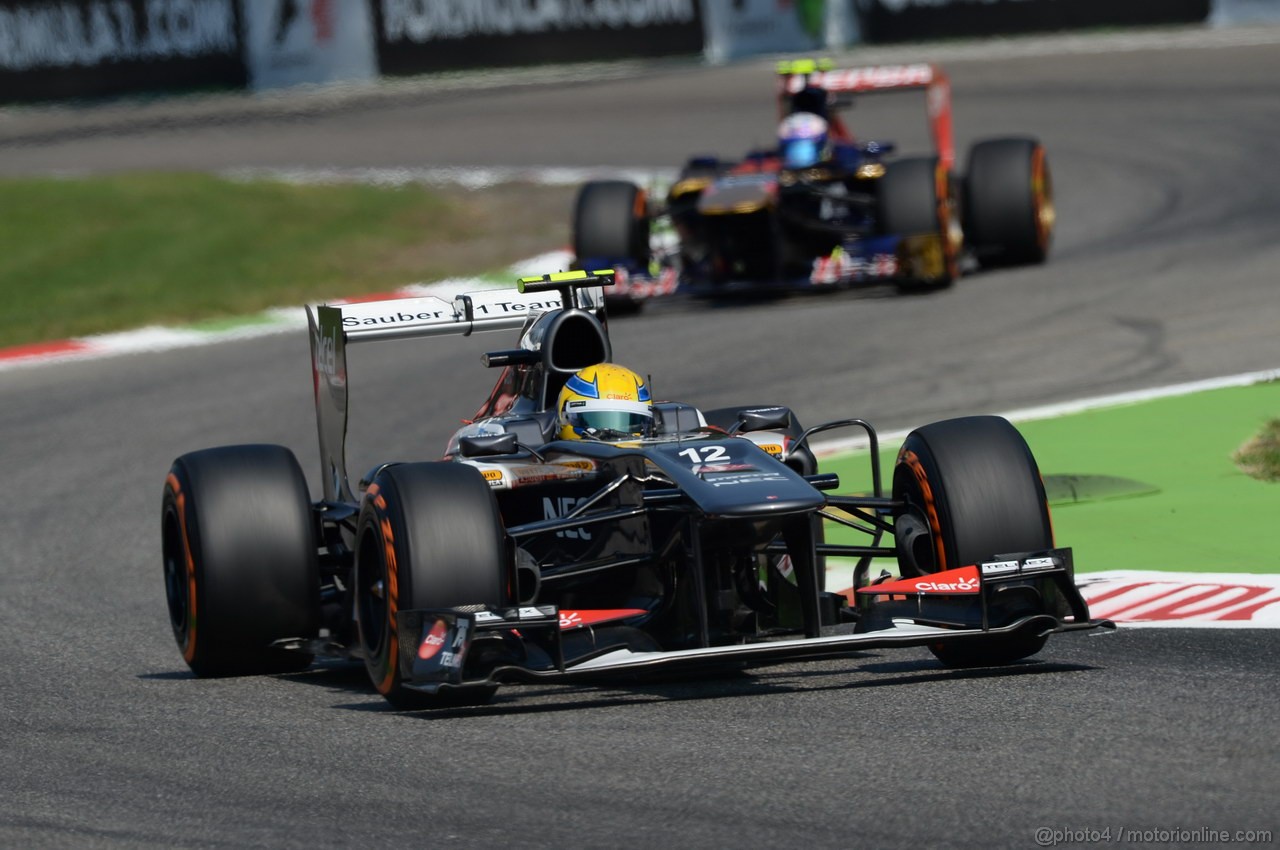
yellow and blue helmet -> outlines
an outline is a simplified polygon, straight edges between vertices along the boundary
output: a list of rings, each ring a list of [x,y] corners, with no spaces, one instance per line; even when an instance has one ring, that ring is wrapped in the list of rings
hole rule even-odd
[[[560,439],[628,440],[649,436],[653,433],[654,417],[649,389],[640,376],[624,367],[608,363],[601,363],[581,369],[569,378],[560,392],[557,405]]]

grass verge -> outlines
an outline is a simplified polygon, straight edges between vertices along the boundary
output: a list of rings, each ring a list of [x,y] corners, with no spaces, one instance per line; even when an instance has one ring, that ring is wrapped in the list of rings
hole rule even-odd
[[[1242,446],[1233,457],[1237,465],[1244,472],[1254,478],[1269,482],[1280,482],[1280,419],[1271,419],[1257,435]]]
[[[1236,466],[1233,456],[1243,440],[1266,423],[1275,421],[1280,410],[1280,383],[1268,382],[1245,387],[1223,389],[1097,410],[1054,419],[1017,423],[1046,477],[1115,476],[1144,485],[1095,498],[1050,502],[1057,544],[1072,547],[1078,571],[1137,569],[1203,572],[1280,573],[1280,487],[1250,476]],[[843,492],[866,492],[871,488],[866,453],[823,462],[821,469],[840,473]],[[881,454],[886,488],[889,484],[897,446]],[[855,542],[857,535],[851,532],[846,542]]]
[[[239,182],[204,174],[145,173],[71,179],[49,178],[0,180],[0,291],[6,306],[0,313],[0,347],[122,330],[149,324],[179,324],[246,315],[267,308],[391,290],[411,283],[499,271],[515,261],[567,242],[572,189],[519,184],[483,189],[288,184],[271,181]]]

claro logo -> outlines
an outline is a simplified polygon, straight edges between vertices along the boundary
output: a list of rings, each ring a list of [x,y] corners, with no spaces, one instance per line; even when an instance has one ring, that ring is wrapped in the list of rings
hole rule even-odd
[[[438,619],[428,634],[423,639],[419,647],[418,655],[421,660],[429,660],[439,653],[444,645],[448,629],[447,624],[443,619]]]
[[[937,592],[969,592],[976,591],[979,587],[979,581],[975,578],[962,578],[954,582],[917,582],[914,586],[916,590],[924,592],[932,591]]]

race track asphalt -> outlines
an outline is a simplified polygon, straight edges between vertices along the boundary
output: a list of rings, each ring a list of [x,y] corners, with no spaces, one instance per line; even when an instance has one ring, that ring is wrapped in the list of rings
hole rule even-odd
[[[0,461],[9,497],[0,518],[0,845],[31,847],[317,847],[427,842],[456,846],[709,847],[1034,847],[1036,829],[1278,829],[1277,632],[1258,630],[1138,630],[1054,639],[1036,661],[1001,670],[950,673],[916,650],[620,689],[509,688],[487,709],[399,715],[368,690],[362,669],[331,666],[293,677],[195,681],[184,669],[169,633],[160,573],[158,513],[163,475],[176,454],[211,445],[258,440],[291,446],[314,479],[315,440],[306,338],[291,333],[201,348],[0,372]],[[1061,226],[1049,265],[975,276],[942,293],[904,298],[884,290],[725,307],[673,303],[612,324],[617,359],[654,376],[657,394],[704,405],[785,401],[808,422],[858,415],[886,427],[1277,367],[1280,203],[1274,141],[1280,128],[1280,38],[1251,45],[1207,32],[1199,42],[1177,31],[1165,47],[1108,41],[1110,49],[1023,56],[955,48],[902,48],[901,59],[945,58],[953,81],[958,139],[1015,132],[1037,134],[1050,150]],[[479,93],[420,89],[275,117],[234,107],[234,121],[173,117],[121,126],[87,115],[7,115],[0,139],[0,172],[254,166],[667,166],[705,151],[737,152],[771,136],[770,62],[711,69],[679,64],[645,66],[627,78],[545,86],[498,84]],[[447,433],[489,390],[477,356],[509,338],[364,346],[352,354],[353,426],[349,468],[436,455]],[[887,110],[874,135],[923,133],[916,110]]]

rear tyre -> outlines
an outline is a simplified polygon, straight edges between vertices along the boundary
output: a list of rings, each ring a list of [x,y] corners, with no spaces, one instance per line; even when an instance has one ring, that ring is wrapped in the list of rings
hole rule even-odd
[[[397,708],[407,710],[487,703],[498,690],[494,687],[433,695],[406,689],[401,671],[397,625],[398,611],[471,605],[502,605],[512,601],[512,571],[496,499],[477,469],[461,464],[441,462],[394,465],[380,470],[366,492],[358,524],[355,577],[358,635],[367,670],[376,689]]]
[[[1038,467],[1022,436],[1006,419],[993,416],[975,416],[932,423],[909,433],[899,454],[893,477],[893,496],[909,506],[894,524],[900,571],[904,577],[914,577],[976,563],[995,554],[1050,549],[1054,543],[1046,497]],[[948,666],[999,665],[1037,653],[1047,638],[1036,635],[986,637],[963,644],[931,646],[933,653]],[[992,621],[997,627],[1030,613],[1039,613],[1041,603],[1030,588],[1012,586],[1000,594],[1000,603],[991,605],[1003,621]]]
[[[174,635],[188,667],[199,677],[291,672],[305,669],[314,658],[311,654],[274,648],[272,642],[290,638],[314,639],[318,632],[320,616],[318,553],[313,516],[305,478],[291,450],[276,445],[242,445],[208,449],[183,455],[175,461],[165,482],[162,504],[162,545],[167,603]]]
[[[1006,138],[979,142],[970,149],[964,185],[964,218],[966,238],[981,263],[986,266],[1029,264],[1043,263],[1047,258],[1055,222],[1052,183],[1045,150],[1038,141],[1028,138]]]
[[[934,288],[948,287],[959,275],[959,250],[962,239],[958,225],[953,178],[936,157],[918,157],[889,162],[878,187],[880,227],[882,234],[924,238],[918,247],[908,251],[905,261],[910,264],[904,276],[915,283]]]

